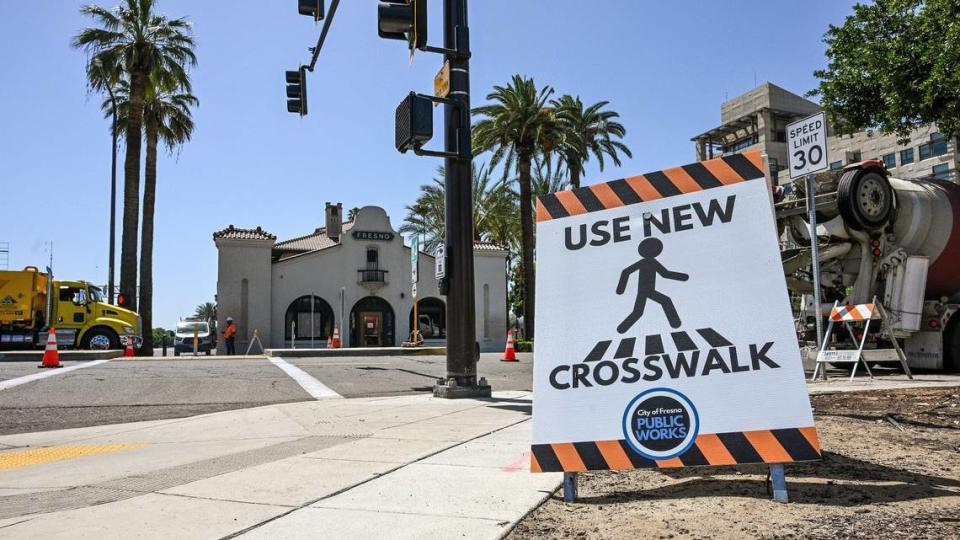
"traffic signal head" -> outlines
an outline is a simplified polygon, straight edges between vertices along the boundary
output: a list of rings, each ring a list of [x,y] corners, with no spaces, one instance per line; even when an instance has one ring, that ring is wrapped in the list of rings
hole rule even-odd
[[[299,115],[304,117],[307,113],[306,71],[306,67],[302,66],[296,71],[286,71],[286,80],[287,108],[288,112],[301,114]]]
[[[378,33],[381,38],[402,40],[407,41],[410,49],[421,49],[427,45],[427,0],[380,0],[378,6]]]
[[[403,153],[411,149],[418,148],[430,140],[433,134],[432,102],[429,98],[418,95],[412,91],[400,104],[396,110],[395,141],[396,149]]]
[[[116,296],[116,302],[117,306],[122,307],[126,307],[127,303],[127,297],[123,294],[121,293]]]
[[[299,14],[313,17],[316,21],[321,21],[324,17],[324,7],[323,0],[298,0],[298,8]]]

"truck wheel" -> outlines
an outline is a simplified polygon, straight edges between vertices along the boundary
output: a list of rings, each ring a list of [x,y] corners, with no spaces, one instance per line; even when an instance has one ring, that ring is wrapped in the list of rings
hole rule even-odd
[[[88,350],[108,350],[120,348],[119,338],[112,330],[100,328],[95,328],[85,334],[81,342],[81,349]]]
[[[894,207],[893,191],[886,177],[877,171],[866,169],[857,169],[844,172],[838,187],[838,206],[845,223],[857,230],[869,232],[880,230],[888,223],[892,216]]]
[[[944,361],[944,371],[949,372],[956,372],[960,371],[960,317],[951,321],[943,337]]]

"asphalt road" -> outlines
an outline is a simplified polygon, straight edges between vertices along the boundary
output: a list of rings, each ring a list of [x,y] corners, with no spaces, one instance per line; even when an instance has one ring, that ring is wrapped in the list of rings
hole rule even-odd
[[[19,378],[54,372],[44,378],[0,390],[0,434],[6,434],[181,417],[283,402],[311,400],[311,395],[289,375],[266,359],[225,360],[182,356],[142,360],[115,360],[83,367],[72,371],[39,370],[33,362],[0,362],[0,387]],[[286,360],[345,398],[430,392],[435,380],[445,374],[445,358],[437,356],[410,356],[406,357],[300,358]],[[532,388],[531,354],[521,354],[519,363],[499,362],[500,354],[483,354],[478,369],[481,376],[485,376],[495,390],[528,390]],[[84,362],[66,362],[66,366],[88,364]]]

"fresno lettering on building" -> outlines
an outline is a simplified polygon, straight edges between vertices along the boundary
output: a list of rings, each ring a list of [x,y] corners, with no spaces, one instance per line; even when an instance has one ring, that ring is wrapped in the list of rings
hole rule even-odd
[[[819,459],[820,451],[806,387],[779,253],[774,218],[759,152],[749,152],[544,196],[537,203],[537,344],[534,365],[534,408],[531,471],[544,472],[804,461]]]

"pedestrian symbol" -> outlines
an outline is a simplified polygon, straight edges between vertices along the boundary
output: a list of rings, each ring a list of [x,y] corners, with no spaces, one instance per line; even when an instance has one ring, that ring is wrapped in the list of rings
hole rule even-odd
[[[689,275],[678,272],[673,272],[665,268],[656,258],[663,250],[663,244],[658,238],[647,238],[638,245],[638,252],[643,259],[625,268],[622,272],[616,291],[618,295],[624,294],[628,282],[633,272],[638,274],[638,286],[636,299],[633,310],[617,328],[620,334],[626,333],[643,315],[648,298],[661,305],[671,327],[675,329],[681,327],[681,320],[670,297],[656,290],[656,279],[658,274],[665,279],[684,281],[689,280]]]

